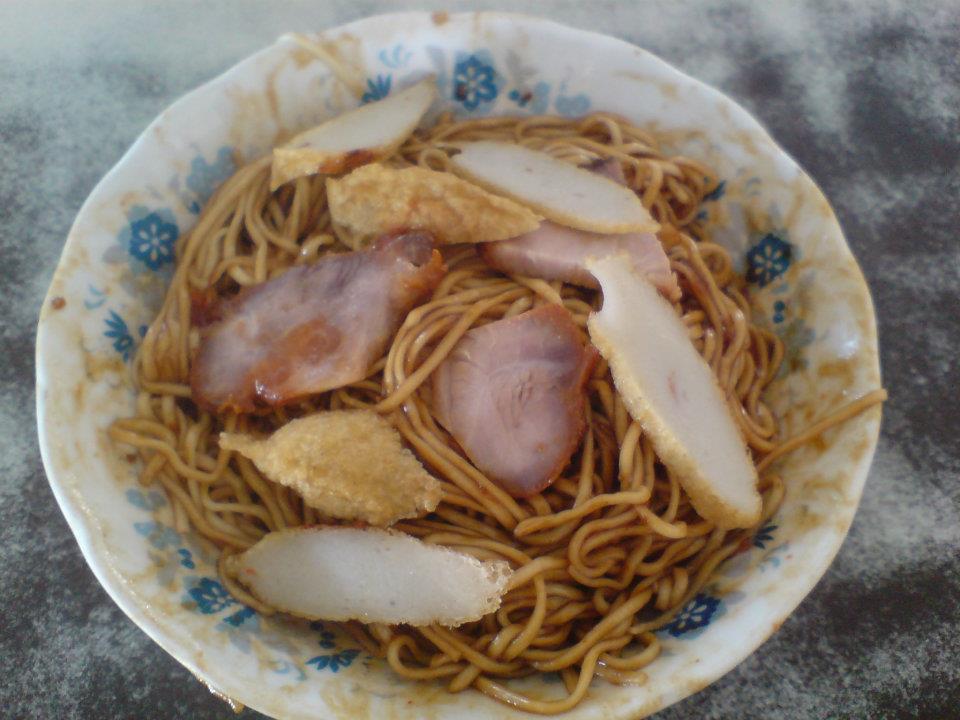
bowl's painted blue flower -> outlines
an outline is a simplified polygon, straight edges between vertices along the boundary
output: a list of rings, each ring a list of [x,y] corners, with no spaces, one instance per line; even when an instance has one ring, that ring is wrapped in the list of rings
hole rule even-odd
[[[773,532],[779,527],[771,523],[764,524],[764,526],[757,530],[753,538],[753,546],[764,549],[767,543],[773,539]]]
[[[549,83],[542,81],[538,81],[533,88],[533,98],[529,110],[535,114],[545,114],[549,107],[550,87]]]
[[[219,149],[213,162],[208,163],[202,155],[198,155],[191,161],[191,172],[187,177],[185,183],[187,187],[193,194],[194,198],[188,205],[191,212],[198,213],[220,185],[233,174],[236,168],[234,157],[233,148],[226,146]]]
[[[754,282],[764,287],[786,272],[790,265],[792,258],[792,248],[790,244],[772,233],[768,233],[754,246],[747,253],[747,261],[748,265],[747,278],[748,282]]]
[[[104,336],[112,340],[112,346],[122,357],[124,361],[128,360],[134,347],[134,340],[128,329],[126,322],[114,311],[110,310],[105,322],[106,328],[104,332]]]
[[[381,100],[388,96],[390,92],[392,83],[392,79],[391,75],[379,75],[374,79],[367,79],[367,89],[363,94],[361,98],[361,104],[364,104]]]
[[[475,110],[481,102],[491,102],[496,96],[498,91],[495,70],[491,65],[485,63],[475,55],[470,55],[456,63],[454,70],[453,99],[463,104],[466,109]]]
[[[382,49],[378,54],[380,61],[386,66],[392,69],[397,69],[405,66],[412,56],[412,52],[406,50],[402,44],[396,44],[388,53],[387,49]]]
[[[180,544],[180,535],[174,529],[157,522],[136,522],[133,527],[139,534],[145,537],[152,546],[160,550]]]
[[[198,609],[205,614],[211,614],[219,612],[236,603],[234,599],[229,593],[218,581],[208,578],[202,578],[195,586],[189,589],[189,595],[196,603]]]
[[[725,193],[725,181],[721,180],[713,190],[703,196],[703,202],[712,201],[716,201],[722,198]]]
[[[532,91],[526,90],[522,92],[519,89],[515,88],[508,93],[508,98],[519,106],[524,107],[532,100],[533,96]]]
[[[288,660],[280,659],[274,659],[267,662],[273,672],[279,675],[292,675],[292,679],[296,681],[305,681],[307,677],[299,665]]]
[[[306,661],[307,665],[314,665],[317,670],[321,670],[328,669],[335,673],[342,667],[349,667],[359,654],[359,650],[355,649],[346,649],[336,653],[316,656]]]
[[[543,81],[539,81],[531,88],[515,88],[508,93],[507,97],[519,107],[525,109],[534,114],[544,114],[549,107],[550,85]]]
[[[235,627],[239,627],[248,619],[255,616],[255,611],[251,608],[247,606],[243,606],[240,610],[224,618],[224,622]]]
[[[130,223],[130,231],[129,252],[136,258],[142,261],[152,270],[157,270],[167,263],[172,263],[174,259],[174,245],[179,233],[177,225],[164,220],[158,213],[154,212]]]
[[[774,313],[773,318],[773,322],[778,324],[783,322],[785,318],[786,304],[783,300],[779,300],[774,303],[773,307]]]
[[[319,621],[310,622],[310,627],[318,633],[318,641],[321,647],[325,649],[331,649],[335,647],[334,635],[331,631],[327,630],[323,623]]]
[[[106,293],[90,284],[88,288],[89,297],[83,301],[86,309],[91,310],[97,309],[105,303],[107,299]]]
[[[162,493],[155,491],[144,492],[135,488],[131,488],[126,491],[125,495],[129,503],[143,510],[151,511],[166,504],[166,501]]]
[[[578,117],[586,114],[589,110],[591,104],[589,98],[583,93],[571,96],[560,94],[555,101],[555,108],[557,113],[565,117]]]
[[[703,593],[698,593],[664,629],[672,636],[678,637],[688,632],[707,626],[721,604],[721,600]]]

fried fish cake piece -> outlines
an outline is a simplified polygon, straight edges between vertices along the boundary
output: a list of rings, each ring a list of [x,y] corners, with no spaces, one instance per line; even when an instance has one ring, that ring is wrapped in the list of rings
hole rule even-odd
[[[377,162],[359,168],[339,179],[329,178],[326,184],[328,203],[335,231],[342,242],[355,249],[365,248],[374,238],[400,230],[419,230],[431,232],[440,244],[478,243],[502,240],[529,232],[537,228],[542,217],[517,202],[493,194],[452,174],[421,167],[391,168]]]
[[[252,461],[266,477],[299,493],[307,505],[330,517],[346,520],[360,520],[376,526],[388,526],[401,519],[421,516],[435,509],[441,497],[441,483],[430,475],[411,452],[402,445],[399,432],[388,422],[370,410],[337,410],[317,413],[290,421],[267,438],[257,438],[248,434],[223,432],[220,436],[220,447],[238,452]]]

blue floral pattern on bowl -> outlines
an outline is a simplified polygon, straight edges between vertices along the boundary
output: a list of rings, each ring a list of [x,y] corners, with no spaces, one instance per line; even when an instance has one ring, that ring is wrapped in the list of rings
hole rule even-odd
[[[468,110],[476,110],[481,104],[489,104],[496,99],[498,92],[495,69],[492,65],[485,62],[475,54],[461,55],[454,68],[452,98],[463,105]]]
[[[234,159],[234,148],[227,146],[219,148],[213,161],[208,163],[201,153],[194,157],[191,163],[191,170],[184,183],[193,196],[187,202],[187,206],[190,212],[198,214],[209,199],[222,183],[230,177],[236,170],[236,163]]]
[[[405,48],[404,44],[398,44],[389,49],[385,48],[380,50],[377,55],[381,63],[392,69],[399,69],[405,67],[413,56],[413,53]]]
[[[752,542],[753,546],[761,549],[765,549],[768,543],[773,540],[775,530],[779,527],[769,521],[755,532]]]
[[[103,258],[108,263],[122,263],[129,267],[133,276],[148,273],[166,274],[172,267],[175,257],[175,245],[180,233],[176,218],[171,209],[164,207],[157,208],[135,203],[126,213],[126,221],[116,236],[117,243],[105,252]],[[124,285],[133,293],[136,286],[131,276]]]
[[[367,79],[367,89],[361,97],[361,103],[365,104],[383,99],[387,97],[391,91],[392,79],[391,75],[382,75],[377,75],[375,79]]]
[[[307,660],[306,664],[314,666],[318,670],[323,670],[328,669],[334,673],[343,668],[349,667],[360,653],[359,649],[349,648],[341,651],[329,654],[315,656]]]
[[[227,610],[234,610],[237,605],[241,606],[229,615],[222,618],[222,622],[230,628],[239,628],[252,619],[256,620],[256,611],[245,605],[240,604],[218,580],[208,577],[186,576],[183,581],[187,590],[182,602],[184,607],[195,608],[198,612],[208,615],[215,615]],[[193,564],[191,559],[190,563],[181,563],[185,568]],[[252,627],[259,630],[259,623],[254,623]],[[184,553],[178,552],[182,559]]]
[[[113,349],[118,353],[125,362],[130,360],[136,347],[136,339],[130,331],[127,322],[116,311],[111,309],[104,320],[105,328],[103,336],[109,340]],[[148,329],[144,324],[138,328],[139,337],[143,337]],[[98,307],[101,303],[94,303],[94,307]]]
[[[786,316],[786,312],[787,306],[785,302],[781,300],[774,301],[773,309],[774,313],[773,314],[772,319],[775,324],[779,324],[783,322]]]
[[[135,346],[135,342],[129,331],[126,323],[121,316],[117,314],[114,310],[110,310],[105,321],[106,330],[103,332],[104,336],[110,340],[113,348],[116,352],[120,354],[124,361],[129,360]]]
[[[793,252],[790,244],[773,233],[768,233],[754,246],[748,250],[747,255],[748,268],[746,281],[756,283],[762,288],[770,284],[777,278],[785,274],[790,266]]]
[[[198,609],[205,614],[211,614],[216,613],[228,607],[236,602],[226,589],[217,581],[207,578],[202,578],[197,585],[188,591],[189,596],[194,600]]]
[[[180,534],[173,529],[160,523],[154,522],[139,522],[134,524],[134,528],[140,535],[144,536],[153,547],[159,550],[180,545],[181,541]]]
[[[688,635],[694,637],[707,627],[722,608],[723,600],[704,593],[699,593],[690,600],[679,612],[670,623],[663,628],[670,636],[677,637]]]
[[[167,504],[164,496],[161,492],[154,490],[146,492],[136,488],[131,488],[126,491],[125,496],[128,502],[137,508],[151,512]]]
[[[336,674],[342,668],[349,667],[361,654],[360,650],[355,648],[345,648],[338,651],[317,655],[306,660],[305,664],[312,666],[319,671],[328,670]],[[315,621],[310,624],[311,629],[315,631],[319,646],[325,650],[335,650],[337,646],[334,635],[323,622]]]
[[[88,295],[89,297],[84,300],[84,307],[88,310],[93,310],[102,306],[107,300],[107,296],[104,291],[92,285],[88,285]]]
[[[526,106],[533,98],[533,93],[529,91],[522,92],[516,88],[509,92],[508,98],[522,108]]]
[[[242,625],[248,618],[253,618],[256,614],[254,610],[247,606],[243,606],[240,610],[224,619],[224,622],[235,627]]]
[[[317,634],[318,642],[321,647],[325,649],[331,649],[335,647],[334,637],[333,633],[328,630],[323,622],[318,621],[310,622],[310,626]]]
[[[159,270],[163,265],[174,262],[174,243],[179,235],[179,231],[175,221],[167,219],[157,212],[152,212],[143,217],[131,222],[129,228],[129,253],[135,258],[141,261],[151,270]]]
[[[554,106],[558,114],[567,117],[579,117],[585,115],[589,111],[591,104],[588,96],[582,93],[571,95],[566,94],[566,83],[561,83]]]
[[[726,181],[722,180],[718,182],[715,188],[708,193],[704,195],[703,200],[705,202],[713,202],[718,201],[723,198],[726,190]]]

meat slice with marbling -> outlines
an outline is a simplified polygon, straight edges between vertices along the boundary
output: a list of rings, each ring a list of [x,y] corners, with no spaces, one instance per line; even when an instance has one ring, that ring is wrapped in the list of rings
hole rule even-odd
[[[216,309],[217,321],[201,329],[201,344],[190,369],[193,399],[205,410],[245,412],[287,404],[304,397],[353,383],[365,377],[373,363],[382,355],[409,310],[427,298],[446,272],[443,262],[427,233],[408,233],[381,239],[369,250],[327,256],[310,265],[295,267],[268,281],[246,289]]]
[[[558,305],[548,305],[467,331],[433,375],[433,402],[436,415],[477,468],[514,497],[527,497],[545,488],[559,476],[578,446],[584,430],[585,385],[598,356],[593,347],[587,344],[568,311]]]
[[[549,280],[557,280],[595,289],[599,287],[594,277],[586,268],[586,261],[591,258],[599,259],[619,254],[626,256],[636,271],[648,279],[667,297],[673,297],[678,291],[677,279],[671,269],[669,259],[656,235],[648,233],[633,233],[605,235],[569,228],[544,220],[536,230],[507,240],[479,245],[478,251],[483,260],[492,267],[505,273]]]

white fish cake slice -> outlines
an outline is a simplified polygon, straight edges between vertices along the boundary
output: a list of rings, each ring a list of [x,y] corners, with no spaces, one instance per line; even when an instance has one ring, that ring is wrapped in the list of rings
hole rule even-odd
[[[480,561],[467,554],[425,542],[399,532],[373,528],[329,527],[314,526],[271,532],[246,552],[228,559],[227,570],[260,601],[279,610],[311,620],[378,622],[419,626],[437,624],[453,627],[476,620],[498,609],[512,572],[504,561]]]
[[[587,266],[603,289],[603,308],[588,318],[588,329],[592,342],[609,363],[615,384],[630,414],[648,434],[658,456],[677,477],[699,515],[723,528],[750,527],[759,520],[761,509],[757,471],[713,372],[690,340],[685,326],[672,307],[646,279],[636,273],[622,255],[588,260]]]
[[[367,163],[388,157],[410,136],[438,94],[434,78],[430,77],[378,101],[350,110],[296,136],[282,146],[274,149],[271,171],[271,191],[298,177],[316,174],[337,174]]]
[[[452,158],[453,171],[493,192],[507,196],[529,207],[555,223],[580,230],[605,234],[637,232],[657,232],[659,226],[632,190],[605,176],[557,159],[546,153],[509,143],[494,141],[479,141],[460,144],[461,152]]]

